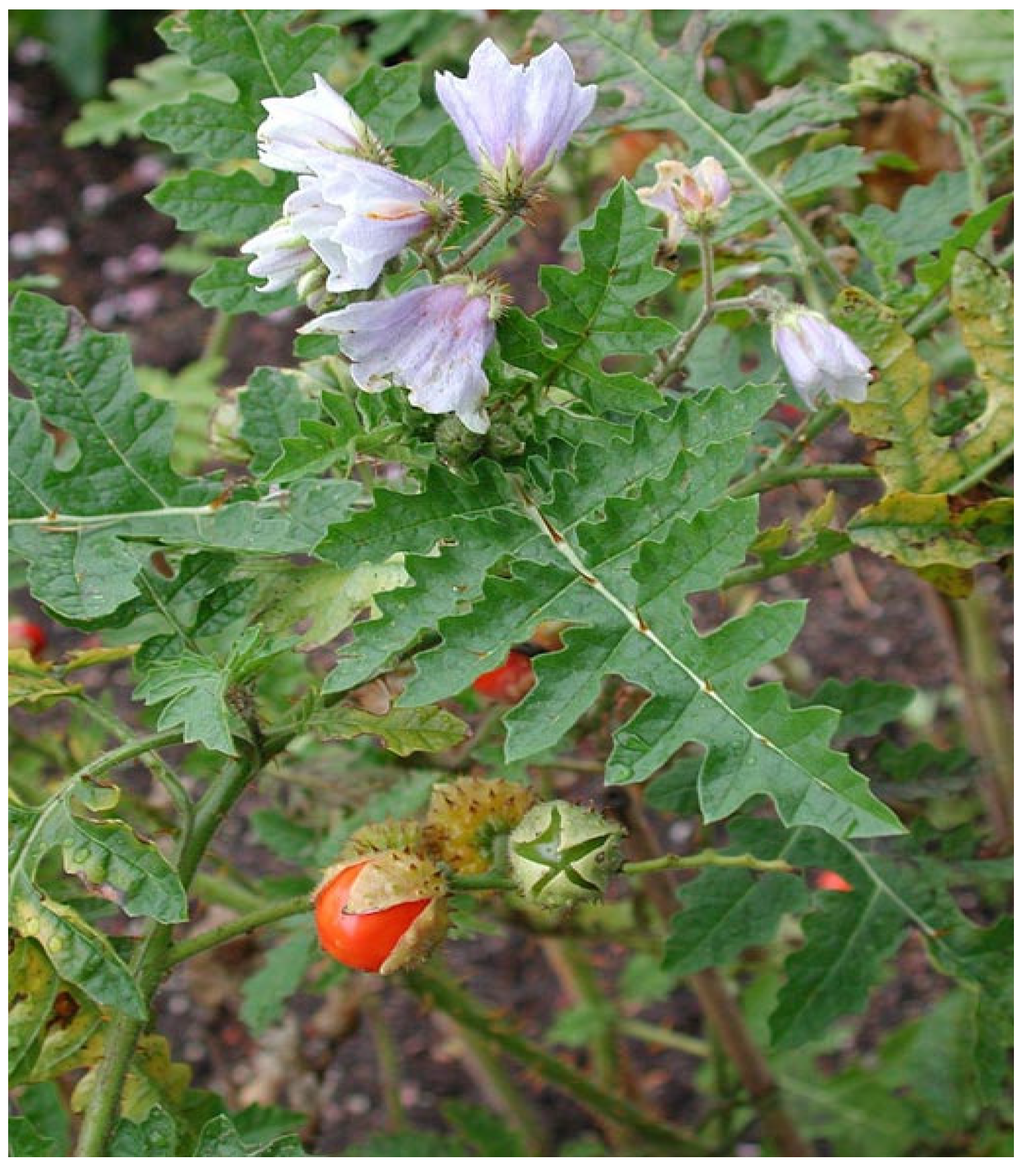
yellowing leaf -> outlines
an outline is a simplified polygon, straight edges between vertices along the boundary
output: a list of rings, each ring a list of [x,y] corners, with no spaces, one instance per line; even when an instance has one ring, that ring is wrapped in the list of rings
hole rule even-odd
[[[915,494],[901,491],[888,495],[876,504],[863,509],[848,523],[848,532],[855,542],[880,554],[888,555],[915,569],[939,565],[965,568],[997,558],[1012,551],[1013,537],[1013,500],[1008,498],[998,498],[957,512],[951,508],[949,498],[943,494]]]

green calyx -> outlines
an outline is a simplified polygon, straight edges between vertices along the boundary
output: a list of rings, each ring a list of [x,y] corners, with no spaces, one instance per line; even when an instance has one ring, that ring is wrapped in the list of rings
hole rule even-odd
[[[857,99],[880,102],[891,102],[907,97],[917,90],[921,72],[920,66],[913,60],[900,54],[883,51],[870,51],[853,58],[850,63],[850,81],[841,87]]]
[[[509,856],[512,873],[522,894],[542,907],[558,908],[602,898],[611,877],[621,866],[621,841],[624,831],[619,825],[594,811],[560,799],[538,805],[528,812],[509,837]]]

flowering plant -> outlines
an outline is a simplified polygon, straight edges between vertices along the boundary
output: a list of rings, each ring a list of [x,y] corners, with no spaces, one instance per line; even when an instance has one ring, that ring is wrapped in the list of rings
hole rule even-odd
[[[64,630],[12,642],[12,1068],[15,1152],[78,1155],[279,1156],[304,1152],[513,1156],[551,1153],[861,1155],[1003,1152],[1007,1122],[1009,755],[1000,643],[992,623],[1010,545],[1011,357],[1005,78],[946,59],[949,41],[855,13],[324,13],[205,9],[171,14],[158,26],[170,54],[137,80],[149,102],[131,125],[178,158],[148,200],[192,237],[174,262],[195,264],[192,298],[216,315],[200,360],[159,380],[134,367],[129,339],[99,331],[26,278],[11,302],[11,542],[24,604]],[[230,985],[225,1032],[277,1071],[274,1087],[191,1088],[191,1043],[165,1024],[203,963]],[[494,1108],[446,1103],[418,1130],[389,1023],[411,998],[430,1011]],[[381,1101],[357,1134],[336,1096],[363,1064],[324,1066],[361,1015],[373,1040]],[[870,139],[872,125],[919,118],[949,146],[937,174]],[[559,1144],[531,1094],[537,1079],[577,1101],[585,1139]],[[932,617],[955,665],[928,675],[905,623]],[[200,414],[198,454],[176,423]],[[197,1087],[216,1071],[197,1057]]]

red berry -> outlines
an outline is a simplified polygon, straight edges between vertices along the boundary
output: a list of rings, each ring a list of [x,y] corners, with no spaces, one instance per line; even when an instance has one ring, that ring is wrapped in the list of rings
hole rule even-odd
[[[480,694],[489,698],[511,704],[517,703],[532,687],[535,681],[531,660],[525,653],[513,649],[501,666],[478,677],[473,683],[472,688]]]
[[[853,886],[842,876],[833,870],[823,870],[816,875],[815,885],[818,890],[841,892],[849,892],[854,890]]]
[[[802,421],[806,415],[804,411],[798,407],[783,402],[775,405],[775,412],[779,420],[793,428]]]
[[[343,866],[334,874],[330,874],[314,899],[314,915],[321,946],[329,954],[346,966],[364,971],[385,974],[399,970],[424,957],[442,937],[447,925],[447,917],[442,897],[435,893],[440,884],[440,876],[433,864],[404,852],[388,851]],[[403,901],[395,884],[395,879],[408,879],[410,897]],[[367,869],[380,866],[395,869],[380,879],[379,871]],[[372,909],[374,899],[389,903],[380,909]]]
[[[19,617],[11,617],[9,621],[8,628],[9,648],[14,649],[22,648],[28,650],[33,658],[38,658],[48,644],[48,638],[43,628],[35,622]]]

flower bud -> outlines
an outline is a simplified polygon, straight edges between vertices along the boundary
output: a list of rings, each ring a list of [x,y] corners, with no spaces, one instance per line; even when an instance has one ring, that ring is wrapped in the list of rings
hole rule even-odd
[[[536,800],[533,791],[527,787],[502,779],[461,778],[454,781],[435,785],[432,790],[423,832],[429,850],[437,858],[459,873],[470,874],[487,872],[501,856],[496,851],[504,838],[521,820]]]
[[[621,839],[624,832],[621,826],[595,811],[561,800],[539,804],[528,812],[508,839],[512,872],[522,894],[542,906],[552,908],[564,907],[579,902],[596,900],[602,896],[611,877],[621,865]]]
[[[347,860],[329,869],[313,896],[316,927],[322,948],[340,962],[355,969],[387,975],[409,967],[425,958],[446,934],[448,923],[445,882],[439,868],[430,860],[407,851],[393,849]]]
[[[872,363],[869,357],[860,350],[845,332],[833,325],[821,313],[796,305],[788,305],[772,315],[772,336],[773,344],[797,392],[810,407],[823,392],[833,399],[863,402],[866,398]]]
[[[688,229],[694,231],[706,231],[716,225],[731,199],[731,185],[723,166],[715,157],[707,156],[692,170],[679,161],[667,160],[656,164],[658,180],[655,186],[642,188],[637,191],[640,201],[660,211],[666,216],[666,242],[671,249],[676,247]]]
[[[882,51],[871,51],[856,56],[850,62],[849,71],[850,81],[841,87],[856,99],[879,102],[891,102],[907,97],[917,90],[921,71],[919,66],[914,60],[897,53]]]

